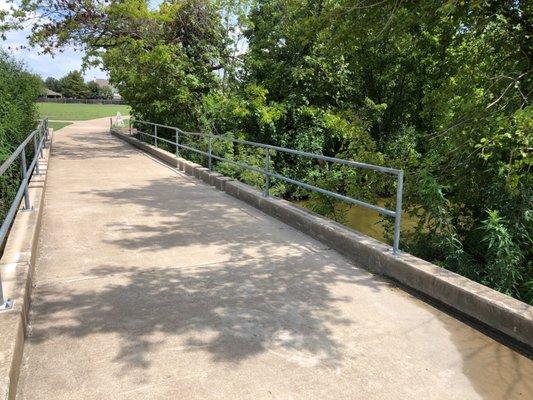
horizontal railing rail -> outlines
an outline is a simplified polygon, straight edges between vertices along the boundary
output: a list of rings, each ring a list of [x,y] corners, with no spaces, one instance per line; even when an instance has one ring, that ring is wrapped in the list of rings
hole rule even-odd
[[[219,160],[263,175],[265,180],[264,195],[269,197],[270,179],[274,178],[342,201],[369,209],[390,217],[394,218],[393,253],[397,254],[399,249],[403,191],[403,181],[404,175],[403,170],[321,155],[322,154],[313,153],[256,142],[232,138],[225,136],[184,131],[179,128],[131,118],[130,123],[130,135],[132,131],[132,127],[134,123],[153,127],[153,134],[137,129],[138,134],[154,138],[154,143],[156,147],[160,141],[176,147],[176,155],[179,155],[179,149],[185,149],[207,157],[209,170],[212,170],[213,160]],[[270,150],[322,161],[345,165],[349,167],[371,170],[384,174],[396,176],[396,208],[392,210],[332,191],[276,173],[270,169]],[[265,149],[264,167],[261,168],[213,154],[213,143],[216,139],[253,147]],[[208,150],[204,151],[179,142],[180,135],[187,135],[205,138],[208,144]],[[175,141],[169,140],[158,135],[157,127],[171,130],[175,132]]]
[[[28,211],[32,210],[29,194],[29,181],[33,173],[40,174],[38,160],[43,157],[43,149],[48,138],[48,120],[44,119],[39,121],[37,128],[28,135],[25,139],[0,166],[0,178],[14,163],[18,158],[20,162],[21,180],[14,198],[4,218],[0,227],[0,248],[3,246],[21,203],[24,198],[24,205],[23,210]],[[0,278],[0,310],[11,309],[11,301],[4,298],[1,277]],[[26,147],[32,142],[34,153],[32,159],[28,167],[27,161]]]

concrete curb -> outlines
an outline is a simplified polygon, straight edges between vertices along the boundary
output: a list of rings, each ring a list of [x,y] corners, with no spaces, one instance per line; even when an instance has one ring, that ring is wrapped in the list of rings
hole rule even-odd
[[[41,225],[43,209],[44,196],[48,174],[48,167],[52,143],[52,131],[43,153],[44,158],[39,159],[40,175],[33,174],[29,184],[29,191],[33,212],[19,211],[11,228],[0,263],[0,271],[5,297],[14,300],[14,305],[11,310],[0,313],[0,364],[0,395],[2,399],[15,399],[22,358],[30,305],[37,248]]]
[[[247,185],[237,182],[182,158],[177,158],[169,153],[119,132],[113,131],[114,135],[153,155],[172,166],[176,166],[189,175],[194,176],[234,197],[246,202],[291,226],[328,245],[371,272],[388,277],[413,290],[459,312],[476,321],[523,344],[529,349],[533,349],[533,307],[445,269],[406,253],[393,256],[391,247],[387,245],[332,221],[303,209],[287,201],[271,197],[265,197],[257,190]]]

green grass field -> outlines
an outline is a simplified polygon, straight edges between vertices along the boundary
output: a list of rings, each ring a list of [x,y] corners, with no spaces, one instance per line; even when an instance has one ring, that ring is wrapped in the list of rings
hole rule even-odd
[[[69,122],[57,122],[51,121],[53,122],[49,122],[49,127],[56,131],[66,126],[71,125],[71,123]]]
[[[124,116],[129,115],[130,107],[126,105],[113,105],[91,104],[73,104],[51,103],[37,103],[40,116],[52,120],[64,120],[71,121],[86,120],[106,117],[115,116],[118,111]]]

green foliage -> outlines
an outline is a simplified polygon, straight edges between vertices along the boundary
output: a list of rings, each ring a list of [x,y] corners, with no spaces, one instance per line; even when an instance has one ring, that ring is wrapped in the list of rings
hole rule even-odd
[[[0,99],[0,164],[2,164],[35,127],[37,115],[35,101],[42,91],[42,83],[41,79],[27,72],[22,64],[17,62],[4,52],[0,50],[0,85],[2,92]],[[20,171],[18,163],[14,163],[0,178],[0,221],[3,221],[4,216],[14,197],[20,181]]]
[[[220,86],[220,80],[214,71],[221,69],[226,56],[225,40],[219,14],[214,6],[209,1],[197,0],[182,0],[184,1],[163,2],[158,11],[148,11],[146,4],[139,7],[130,2],[115,6],[109,13],[140,30],[138,35],[128,36],[120,46],[108,50],[103,57],[104,64],[109,71],[111,79],[127,103],[131,105],[139,118],[179,126],[184,129],[194,130],[199,127],[201,116],[201,106],[206,95]]]
[[[45,87],[57,93],[61,93],[61,88],[60,83],[58,79],[51,77],[49,77],[45,79],[44,83]]]
[[[92,81],[86,84],[89,90],[89,92],[86,98],[95,99],[112,99],[113,97],[113,93],[111,88],[109,87],[100,87],[96,82]]]
[[[89,86],[85,82],[82,74],[79,70],[70,72],[64,77],[59,80],[59,86],[64,97],[71,98],[81,99],[88,98],[90,94],[90,90]]]
[[[523,254],[520,250],[510,231],[507,226],[507,222],[499,215],[498,211],[489,210],[487,213],[487,219],[482,222],[482,228],[484,232],[483,241],[487,248],[486,263],[481,281],[485,284],[510,295],[519,291],[519,283],[524,281],[525,264],[523,264]]]

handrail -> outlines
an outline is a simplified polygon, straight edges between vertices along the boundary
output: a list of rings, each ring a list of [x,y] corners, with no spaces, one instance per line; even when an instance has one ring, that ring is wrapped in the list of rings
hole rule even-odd
[[[181,148],[206,156],[208,160],[209,169],[212,170],[212,159],[228,162],[242,168],[264,175],[265,181],[264,195],[269,197],[270,178],[274,178],[353,204],[367,208],[387,216],[395,218],[392,254],[398,254],[399,248],[403,190],[403,170],[348,160],[287,148],[261,143],[231,138],[219,135],[206,134],[197,132],[187,132],[176,127],[140,120],[132,119],[130,121],[130,135],[133,123],[145,124],[154,127],[154,134],[138,130],[138,133],[154,138],[155,147],[161,141],[176,146],[176,155]],[[325,189],[281,175],[270,170],[270,150],[276,151],[329,162],[346,165],[350,167],[366,169],[396,176],[396,209],[391,210]],[[265,160],[263,169],[213,154],[212,144],[215,139],[265,149]],[[208,152],[179,143],[179,134],[208,138]],[[157,131],[158,127],[175,131],[175,142],[158,136]]]
[[[16,159],[20,157],[20,162],[22,179],[16,194],[0,227],[0,247],[3,246],[5,240],[13,223],[21,202],[24,198],[24,206],[23,210],[28,211],[32,210],[29,194],[29,181],[34,171],[36,175],[40,173],[38,159],[43,157],[43,150],[45,143],[48,139],[48,120],[44,119],[39,121],[37,128],[29,134],[26,138],[0,166],[0,177],[12,166]],[[4,299],[1,278],[0,276],[0,311],[12,308],[12,301],[8,299]],[[26,151],[26,147],[33,139],[33,145],[34,155],[30,163],[29,167],[27,166]]]

